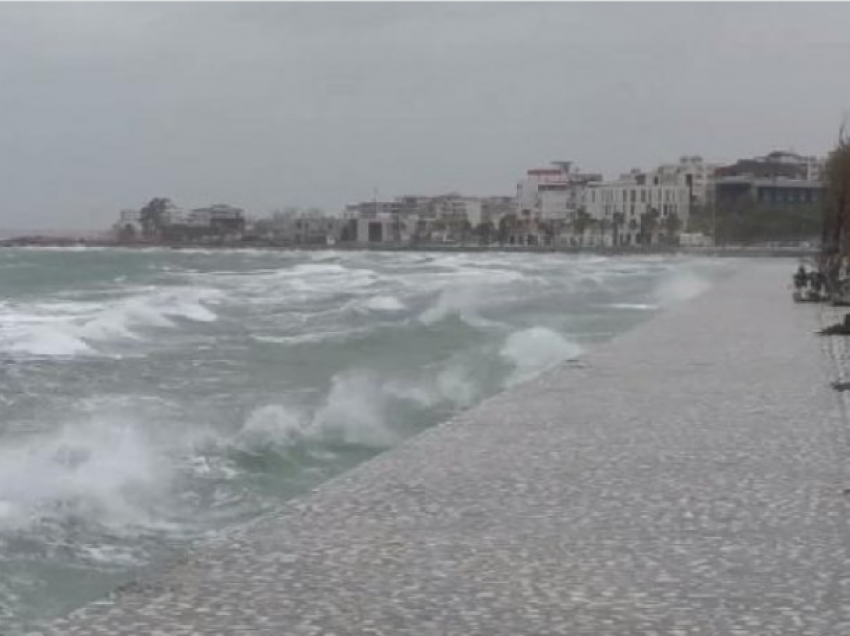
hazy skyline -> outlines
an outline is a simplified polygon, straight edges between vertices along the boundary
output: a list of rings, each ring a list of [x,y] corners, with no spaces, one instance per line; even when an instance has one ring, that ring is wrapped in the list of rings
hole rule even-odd
[[[141,206],[153,196],[167,196],[186,207],[226,201],[259,215],[289,205],[322,207],[335,213],[346,203],[371,198],[375,186],[383,199],[406,193],[512,194],[525,169],[563,158],[611,177],[634,166],[649,168],[688,153],[723,162],[783,147],[818,155],[830,149],[850,102],[845,66],[850,57],[850,5],[728,4],[69,4],[0,4],[0,190],[0,228],[103,228],[112,222],[121,208]]]

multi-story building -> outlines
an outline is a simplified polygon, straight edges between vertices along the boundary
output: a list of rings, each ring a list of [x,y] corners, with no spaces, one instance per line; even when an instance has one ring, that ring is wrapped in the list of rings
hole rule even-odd
[[[634,170],[615,181],[590,184],[585,195],[585,216],[577,233],[573,223],[572,233],[582,238],[589,228],[591,236],[599,237],[591,242],[617,246],[640,245],[646,246],[673,239],[687,225],[692,203],[692,186],[686,172],[662,168],[649,172]]]
[[[756,179],[790,179],[813,182],[820,182],[822,179],[825,162],[822,158],[811,156],[805,156],[789,151],[773,151],[764,156],[750,159],[742,159],[731,165],[718,168],[716,172],[718,178],[735,177],[750,177]]]
[[[758,205],[771,208],[810,207],[820,204],[825,187],[820,183],[803,179],[781,178],[761,178],[749,176],[731,176],[718,178],[715,184],[716,205],[721,209],[734,209],[754,205]]]
[[[388,243],[409,243],[415,234],[419,225],[419,219],[415,216],[402,217],[398,215],[381,215],[376,217],[356,219],[356,241],[363,244]]]
[[[665,164],[659,167],[657,172],[668,174],[674,174],[688,185],[690,192],[690,198],[692,206],[703,207],[710,205],[712,194],[714,175],[720,164],[713,164],[705,162],[701,156],[681,156],[677,164]]]
[[[323,245],[334,244],[342,239],[346,227],[349,221],[344,218],[327,216],[320,210],[302,210],[292,209],[286,211],[274,213],[268,221],[263,224],[268,227],[267,238],[276,243],[287,245]]]
[[[501,220],[506,217],[516,215],[517,209],[517,201],[516,197],[510,196],[488,196],[481,199],[483,221],[491,223],[494,227],[498,227]]]
[[[345,218],[357,220],[356,240],[361,243],[390,242],[444,242],[449,241],[466,242],[472,239],[480,226],[488,221],[497,223],[503,215],[509,213],[505,211],[506,201],[510,201],[508,208],[511,212],[515,209],[511,197],[478,198],[452,193],[438,196],[418,196],[410,195],[399,197],[391,201],[374,201],[348,205],[342,214]]]
[[[208,228],[216,233],[224,235],[237,235],[241,236],[244,232],[246,224],[244,210],[225,204],[216,204],[203,208],[197,208],[190,211],[185,217],[185,221],[171,223],[180,224],[200,228]]]
[[[820,203],[823,195],[823,178],[824,161],[816,157],[804,156],[789,151],[774,151],[762,157],[739,160],[734,164],[717,169],[714,185],[716,204],[721,210],[741,209],[754,205],[780,209],[793,207],[810,208]]]
[[[434,198],[433,207],[435,213],[435,217],[445,223],[450,225],[467,223],[472,227],[476,227],[482,223],[482,203],[480,199],[472,197],[464,197],[452,194]]]
[[[520,216],[537,221],[552,222],[564,222],[575,216],[581,207],[585,191],[589,184],[601,181],[603,175],[594,173],[583,173],[574,168],[571,162],[553,162],[551,167],[528,170],[525,178],[517,184],[517,208]]]
[[[141,221],[139,210],[129,209],[122,209],[119,215],[119,219],[113,227],[113,235],[120,241],[134,241],[143,236],[143,227]]]

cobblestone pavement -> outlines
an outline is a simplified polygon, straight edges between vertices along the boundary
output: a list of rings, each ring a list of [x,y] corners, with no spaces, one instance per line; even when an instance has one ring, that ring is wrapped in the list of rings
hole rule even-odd
[[[745,263],[741,272],[693,302],[674,308],[571,365],[501,395],[334,480],[279,512],[217,537],[166,572],[138,582],[110,600],[84,608],[46,632],[52,636],[107,635],[445,635],[838,636],[850,634],[850,561],[848,557],[848,443],[842,396],[831,389],[843,351],[813,334],[826,319],[823,307],[792,304],[787,285],[796,262],[768,261]]]

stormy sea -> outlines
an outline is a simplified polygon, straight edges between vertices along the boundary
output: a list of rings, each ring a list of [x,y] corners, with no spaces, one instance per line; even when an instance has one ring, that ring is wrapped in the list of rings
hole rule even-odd
[[[503,253],[469,254],[79,249],[9,249],[0,250],[0,634],[16,634],[104,595],[143,568],[154,567],[207,534],[246,521],[486,398],[587,352],[670,307],[698,295],[737,266],[733,261],[681,257],[616,257]]]

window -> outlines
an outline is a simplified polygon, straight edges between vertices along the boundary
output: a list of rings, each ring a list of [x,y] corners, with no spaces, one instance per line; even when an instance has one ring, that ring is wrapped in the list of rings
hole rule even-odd
[[[646,201],[646,191],[642,189],[641,192],[641,198],[640,196],[641,203],[645,203]]]

